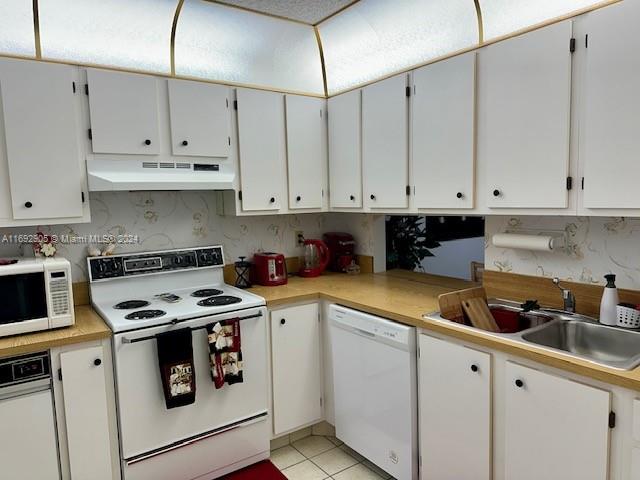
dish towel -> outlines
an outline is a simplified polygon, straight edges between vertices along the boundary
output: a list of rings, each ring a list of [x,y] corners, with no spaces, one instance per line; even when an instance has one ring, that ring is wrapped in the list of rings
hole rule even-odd
[[[192,333],[190,328],[161,333],[156,336],[160,372],[167,409],[188,405],[195,402],[196,387],[192,343]]]
[[[211,372],[212,379],[217,390],[224,386],[225,382],[230,385],[243,382],[243,367],[241,345],[240,318],[236,318],[207,325]]]

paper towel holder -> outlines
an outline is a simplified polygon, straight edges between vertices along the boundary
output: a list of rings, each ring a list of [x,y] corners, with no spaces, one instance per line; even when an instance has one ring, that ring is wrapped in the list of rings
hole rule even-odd
[[[502,234],[507,234],[530,237],[550,237],[550,251],[553,252],[561,251],[565,253],[569,253],[569,245],[567,232],[563,230],[547,230],[525,229],[506,229]],[[530,250],[526,246],[520,247],[516,245],[513,245],[507,248]]]

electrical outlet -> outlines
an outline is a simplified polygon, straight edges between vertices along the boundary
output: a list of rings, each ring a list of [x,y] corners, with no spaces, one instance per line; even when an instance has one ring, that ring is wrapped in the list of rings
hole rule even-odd
[[[304,232],[300,230],[294,232],[295,234],[295,241],[297,246],[302,246],[304,243]]]

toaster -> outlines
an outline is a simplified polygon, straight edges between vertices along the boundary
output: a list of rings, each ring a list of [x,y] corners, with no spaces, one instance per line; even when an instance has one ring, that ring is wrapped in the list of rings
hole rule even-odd
[[[271,252],[261,252],[254,254],[253,260],[253,283],[265,286],[275,286],[282,285],[287,283],[287,272],[285,258],[282,254]]]

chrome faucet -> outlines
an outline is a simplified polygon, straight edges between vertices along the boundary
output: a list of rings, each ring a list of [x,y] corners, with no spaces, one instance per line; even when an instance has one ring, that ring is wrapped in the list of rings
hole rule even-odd
[[[560,281],[558,277],[553,278],[553,283],[561,290],[563,298],[564,310],[571,313],[575,313],[575,305],[576,307],[575,297],[571,290],[564,288],[560,285]]]

